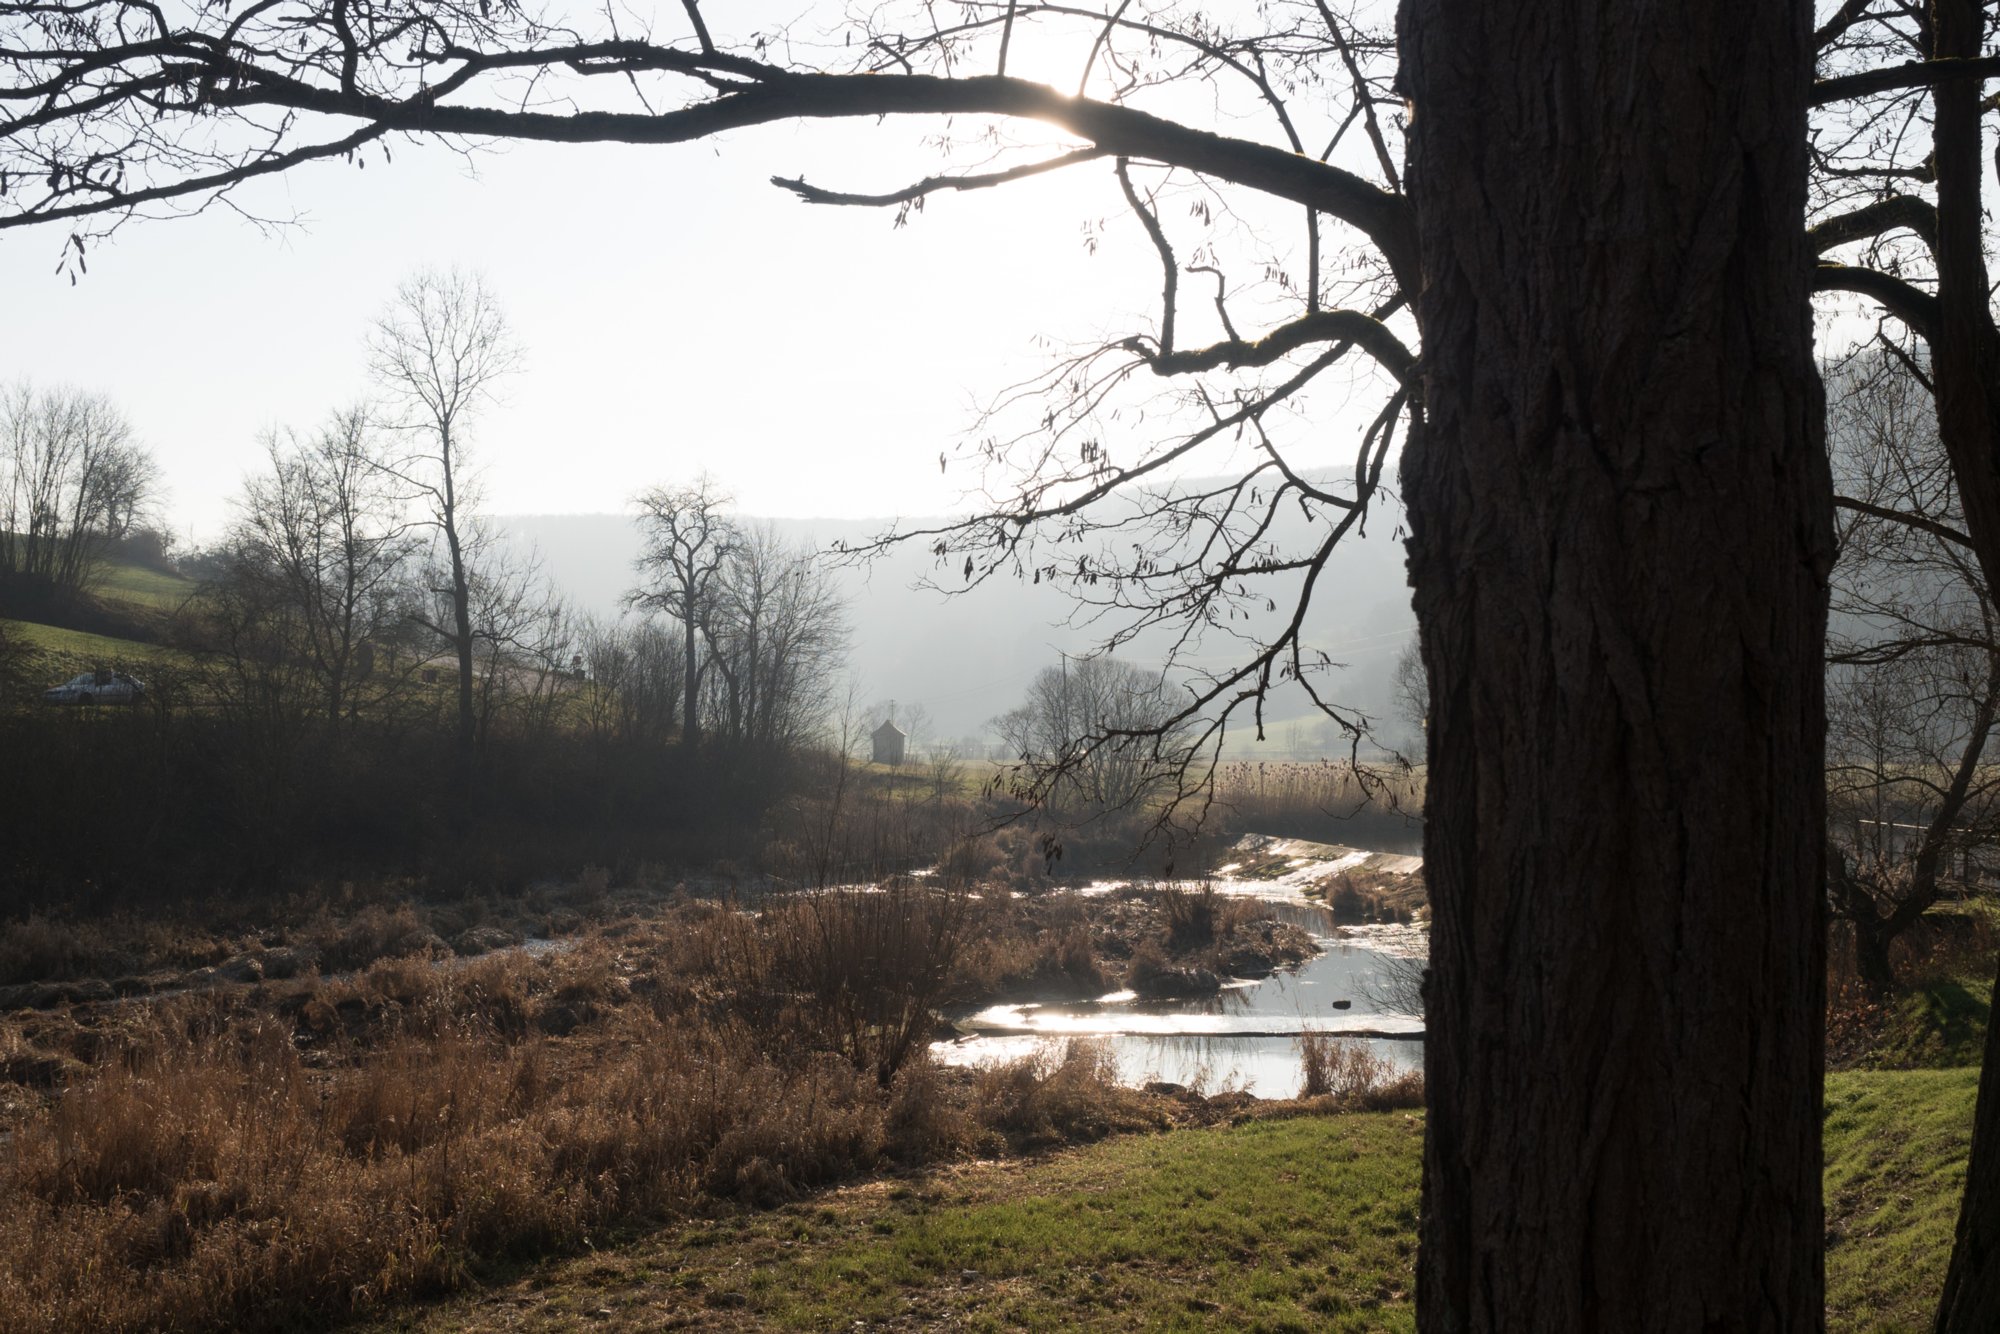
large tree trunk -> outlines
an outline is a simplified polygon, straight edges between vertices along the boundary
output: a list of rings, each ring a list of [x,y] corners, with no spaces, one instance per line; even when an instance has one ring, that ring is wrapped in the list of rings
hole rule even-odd
[[[1806,3],[1678,6],[1508,0],[1403,0],[1401,34],[1421,261],[1424,414],[1404,461],[1412,579],[1431,691],[1426,859],[1434,916],[1427,996],[1429,1109],[1418,1296],[1425,1331],[1798,1331],[1822,1327],[1823,643],[1833,521],[1803,240],[1811,13]]]
[[[2000,338],[1992,318],[1984,252],[1982,204],[1981,84],[1970,79],[1941,82],[1935,91],[1934,156],[1938,195],[1938,325],[1931,337],[1939,432],[1953,466],[1965,523],[1989,587],[2000,588],[2000,403]],[[2000,1328],[2000,1025],[1989,1025],[1966,1184],[1936,1329],[1941,1334],[1987,1334]],[[1932,8],[1934,55],[1945,58],[1980,55],[1983,43],[1981,6],[1974,0],[1936,0]]]
[[[1981,85],[1977,80],[1944,80],[1934,91],[1933,161],[1938,194],[1937,281],[1938,326],[1929,332],[1939,434],[1951,462],[1967,530],[1989,586],[2000,590],[2000,403],[2000,341],[1990,309],[1982,206]],[[1933,53],[1939,58],[1978,57],[1982,47],[1980,0],[1935,0],[1932,17]]]

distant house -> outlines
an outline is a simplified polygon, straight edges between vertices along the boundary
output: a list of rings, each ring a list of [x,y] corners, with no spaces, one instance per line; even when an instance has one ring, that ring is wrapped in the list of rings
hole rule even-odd
[[[906,734],[891,720],[886,720],[872,732],[872,758],[875,763],[899,767],[905,760]]]

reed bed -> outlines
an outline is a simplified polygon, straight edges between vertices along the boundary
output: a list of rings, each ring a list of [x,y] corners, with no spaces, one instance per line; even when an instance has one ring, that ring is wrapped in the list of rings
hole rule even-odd
[[[1419,852],[1422,838],[1423,770],[1408,767],[1359,765],[1345,761],[1323,760],[1283,762],[1245,761],[1220,765],[1216,777],[1216,803],[1234,829],[1393,852]]]

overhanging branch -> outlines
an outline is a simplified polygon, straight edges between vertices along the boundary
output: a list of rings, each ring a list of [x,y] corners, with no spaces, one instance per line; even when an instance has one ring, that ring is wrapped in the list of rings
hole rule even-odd
[[[1377,316],[1346,309],[1316,311],[1279,327],[1259,340],[1227,339],[1202,348],[1147,356],[1148,364],[1159,374],[1174,375],[1221,369],[1239,369],[1266,366],[1303,347],[1321,342],[1346,342],[1365,350],[1400,382],[1406,382],[1414,371],[1416,357]],[[1383,317],[1401,304],[1400,298],[1383,309]]]
[[[1927,88],[1958,80],[2000,77],[2000,56],[1987,56],[1923,60],[1866,70],[1821,80],[1814,84],[1810,98],[1811,105],[1818,106],[1886,91]]]
[[[604,65],[685,75],[724,74],[730,80],[716,96],[680,109],[656,113],[515,110],[444,102],[435,89],[401,99],[305,82],[286,72],[221,56],[210,57],[213,75],[229,83],[212,101],[226,108],[282,107],[353,119],[412,134],[559,142],[682,143],[785,120],[858,118],[897,115],[993,115],[1034,120],[1056,126],[1090,143],[1101,154],[1155,161],[1305,205],[1354,225],[1378,248],[1406,291],[1417,284],[1414,226],[1406,200],[1352,173],[1280,147],[1192,128],[1128,106],[1062,94],[1049,86],[1013,77],[798,73],[740,57],[682,51],[641,42],[616,41],[484,55],[468,52],[453,84],[469,72]],[[17,218],[0,216],[0,227],[17,224]]]
[[[1920,335],[1930,339],[1936,329],[1938,320],[1938,304],[1935,297],[1902,280],[1881,272],[1863,267],[1821,262],[1815,266],[1813,287],[1815,291],[1846,291],[1869,297]]]
[[[1897,510],[1852,498],[1836,496],[1834,502],[1836,507],[1921,531],[1969,551],[1974,549],[1971,538],[1962,531],[1920,514]]]
[[[1937,237],[1937,215],[1935,206],[1923,198],[1912,195],[1894,195],[1828,219],[1808,229],[1807,237],[1814,254],[1818,255],[1854,241],[1876,237],[1900,228],[1914,233],[1935,251]]]

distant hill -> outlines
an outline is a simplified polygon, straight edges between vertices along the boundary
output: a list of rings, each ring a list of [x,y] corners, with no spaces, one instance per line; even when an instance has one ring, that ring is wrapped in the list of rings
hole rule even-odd
[[[865,701],[895,700],[901,709],[919,705],[930,715],[934,738],[986,737],[986,721],[1019,703],[1034,673],[1058,660],[1058,652],[1081,653],[1094,643],[1090,630],[1064,625],[1074,607],[1058,588],[1006,579],[952,597],[914,587],[936,570],[928,553],[912,543],[862,569],[843,569],[839,576],[851,601],[852,661]],[[1391,719],[1391,678],[1396,659],[1415,630],[1394,523],[1380,523],[1338,555],[1307,618],[1307,641],[1348,666],[1321,688],[1328,698]],[[604,618],[617,616],[641,544],[633,519],[625,514],[501,516],[497,524],[516,542],[539,549],[550,578],[583,609]],[[1262,754],[1345,752],[1296,690],[1273,700],[1266,713],[1268,740]],[[886,528],[888,520],[772,519],[782,535],[824,550],[837,540],[864,541]],[[1131,661],[1155,667],[1166,650],[1164,636],[1156,634],[1120,652]],[[1234,659],[1236,647],[1214,633],[1196,660],[1212,668]],[[1260,612],[1231,632],[1249,636],[1271,633],[1278,614]],[[1294,541],[1304,541],[1304,520],[1294,512],[1289,520]],[[1394,738],[1407,729],[1391,720],[1385,730]]]

